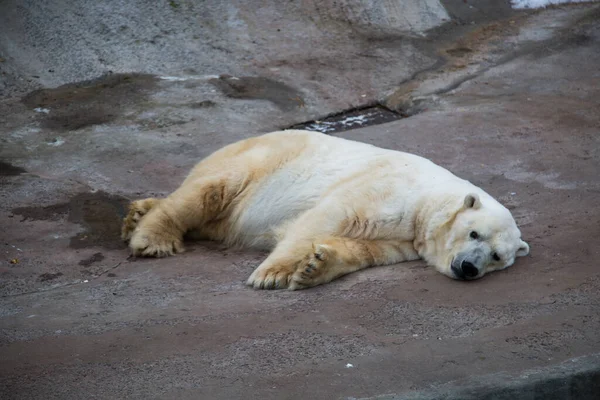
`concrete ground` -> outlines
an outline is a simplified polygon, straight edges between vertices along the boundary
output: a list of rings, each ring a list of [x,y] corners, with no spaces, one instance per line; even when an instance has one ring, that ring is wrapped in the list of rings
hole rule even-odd
[[[0,65],[8,88],[0,102],[0,397],[4,399],[60,398],[219,399],[481,398],[592,399],[600,393],[600,274],[596,260],[600,250],[600,7],[594,4],[518,13],[502,8],[494,18],[462,8],[461,2],[443,2],[448,14],[436,10],[410,34],[398,27],[392,32],[359,32],[362,42],[345,41],[344,50],[358,43],[371,54],[354,53],[355,67],[342,67],[336,58],[319,58],[344,37],[340,30],[323,35],[323,45],[309,62],[281,63],[250,66],[237,60],[227,75],[210,68],[224,60],[204,60],[190,72],[175,64],[133,69],[122,66],[95,81],[102,63],[85,72],[70,66],[55,78],[49,60],[62,67],[65,61],[43,58],[45,72],[25,80],[37,66],[0,43]],[[187,252],[168,259],[131,259],[119,238],[119,223],[129,199],[167,194],[175,188],[195,162],[227,143],[376,102],[398,113],[395,121],[332,134],[423,155],[485,189],[511,209],[532,251],[510,268],[474,282],[453,281],[417,262],[365,270],[320,287],[302,291],[255,291],[244,286],[245,280],[266,254],[225,248],[215,243],[187,243]],[[434,25],[433,17],[452,20],[456,26]],[[16,18],[22,10],[3,5]],[[397,75],[388,75],[398,61]],[[418,37],[424,31],[434,39]],[[180,3],[170,2],[174,13]]]

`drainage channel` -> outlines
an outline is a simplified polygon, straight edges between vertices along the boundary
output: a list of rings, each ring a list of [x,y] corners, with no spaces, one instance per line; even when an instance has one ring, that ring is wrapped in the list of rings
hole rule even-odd
[[[328,134],[385,123],[404,118],[404,115],[397,113],[379,105],[365,107],[348,110],[325,117],[321,119],[300,123],[292,126],[286,129],[300,129],[319,132]]]

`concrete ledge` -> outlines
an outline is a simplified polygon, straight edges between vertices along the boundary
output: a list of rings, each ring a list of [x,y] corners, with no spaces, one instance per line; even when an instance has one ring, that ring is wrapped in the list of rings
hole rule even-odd
[[[465,382],[455,382],[427,391],[412,392],[408,394],[376,396],[369,399],[386,400],[546,400],[592,400],[600,398],[600,353],[576,358],[553,366],[528,370],[517,376],[502,373],[480,376],[475,379]]]

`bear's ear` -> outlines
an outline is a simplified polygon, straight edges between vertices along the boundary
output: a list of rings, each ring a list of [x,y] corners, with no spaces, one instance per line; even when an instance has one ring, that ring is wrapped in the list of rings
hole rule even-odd
[[[479,209],[481,206],[481,202],[478,195],[474,193],[469,193],[464,199],[464,208],[467,209],[471,208],[475,209]]]
[[[520,242],[520,246],[516,253],[516,256],[519,257],[528,255],[530,250],[529,246],[525,241],[521,240]]]

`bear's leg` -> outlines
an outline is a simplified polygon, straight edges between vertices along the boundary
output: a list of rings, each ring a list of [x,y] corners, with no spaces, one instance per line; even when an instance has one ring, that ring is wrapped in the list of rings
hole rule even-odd
[[[242,179],[235,179],[231,176],[201,178],[190,181],[186,180],[182,186],[166,198],[154,203],[152,208],[137,222],[137,226],[130,235],[129,246],[134,256],[151,256],[160,257],[172,255],[183,251],[183,236],[188,230],[197,228],[210,221],[225,212],[232,201],[239,193],[239,187],[242,183]]]
[[[368,240],[337,237],[333,237],[313,243],[311,251],[302,259],[289,281],[288,288],[292,290],[302,289],[326,283],[344,275],[369,267],[386,265],[419,259],[418,255],[411,242],[394,240]]]
[[[311,287],[326,283],[344,275],[372,266],[387,265],[405,261],[415,260],[419,257],[411,242],[407,242],[391,240],[366,240],[336,237],[330,237],[326,239],[311,241],[306,240],[292,241],[282,241],[271,254],[252,274],[246,283],[258,289],[278,289],[287,288],[294,290]]]

